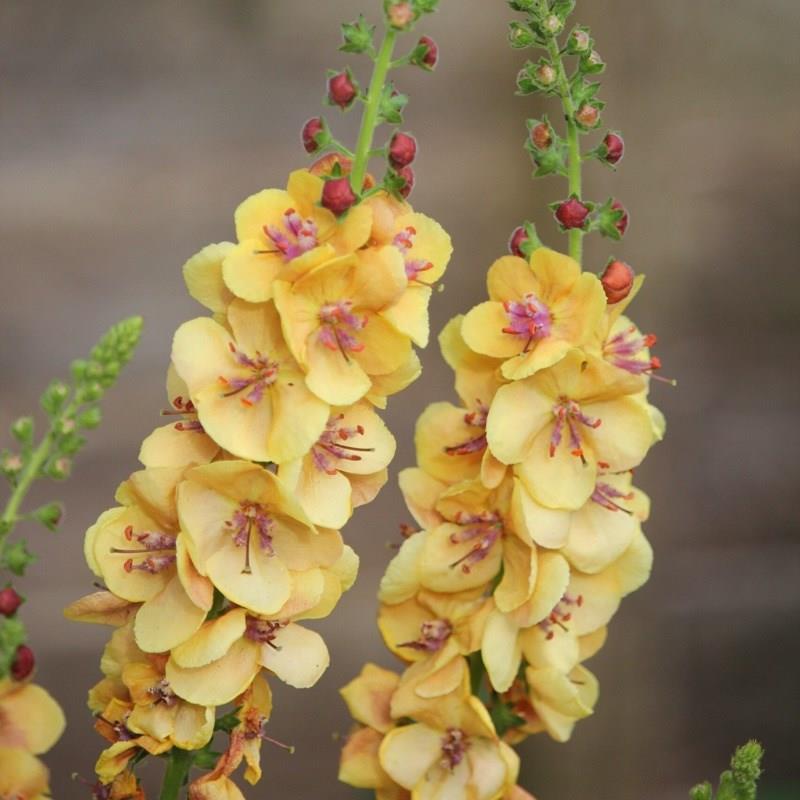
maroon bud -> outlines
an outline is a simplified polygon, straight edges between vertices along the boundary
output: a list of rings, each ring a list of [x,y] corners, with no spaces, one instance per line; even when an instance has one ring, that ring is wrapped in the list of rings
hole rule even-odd
[[[35,664],[35,658],[31,648],[23,644],[18,647],[13,660],[11,668],[12,677],[17,681],[21,681],[27,678],[33,671]]]
[[[565,229],[578,229],[583,228],[590,211],[590,209],[579,200],[574,197],[562,202],[558,207],[555,213],[556,218]]]
[[[326,181],[323,188],[321,202],[322,206],[329,210],[337,216],[339,216],[347,211],[357,202],[357,198],[350,185],[350,181],[348,177],[342,177],[331,179]]]
[[[596,106],[586,103],[578,111],[575,118],[583,127],[590,128],[594,127],[598,124],[600,117],[600,111]]]
[[[409,166],[405,166],[397,170],[397,174],[404,179],[405,183],[403,187],[399,189],[399,193],[403,198],[407,198],[413,190],[415,182],[415,175],[413,169]]]
[[[601,277],[601,281],[609,304],[614,304],[623,300],[629,295],[632,288],[635,276],[634,270],[626,263],[618,260],[611,260],[606,267]]]
[[[391,140],[389,148],[389,160],[392,166],[397,169],[408,166],[415,160],[417,152],[417,143],[414,137],[408,134],[400,132],[396,132]]]
[[[624,141],[618,133],[609,132],[603,140],[603,144],[605,148],[605,153],[604,160],[611,165],[615,165],[622,160],[624,153]]]
[[[621,217],[615,225],[621,236],[624,236],[627,230],[629,223],[629,215],[626,209],[620,202],[615,200],[612,204],[611,208],[616,211],[621,211],[623,212]]]
[[[525,255],[522,249],[522,245],[529,239],[527,232],[523,226],[518,226],[512,233],[508,243],[508,248],[510,253],[515,256],[525,258]]]
[[[23,601],[19,594],[11,587],[5,587],[0,593],[0,615],[5,616],[13,616]]]
[[[346,70],[333,76],[329,79],[328,86],[329,100],[343,109],[349,107],[357,96],[357,89]]]
[[[540,123],[531,130],[530,136],[533,143],[538,149],[543,150],[548,149],[552,143],[552,137],[549,126],[545,123]]]
[[[431,70],[435,68],[439,59],[439,53],[437,44],[428,35],[423,35],[418,42],[418,46],[425,46],[426,50],[419,61],[421,65]]]
[[[322,120],[318,117],[314,117],[306,122],[302,130],[302,141],[305,149],[309,154],[316,152],[320,147],[316,140],[316,136],[323,131],[324,127]]]

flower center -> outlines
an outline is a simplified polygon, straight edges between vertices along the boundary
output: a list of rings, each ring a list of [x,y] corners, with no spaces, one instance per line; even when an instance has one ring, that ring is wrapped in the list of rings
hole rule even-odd
[[[563,437],[564,429],[569,431],[569,444],[571,455],[579,457],[585,465],[586,461],[583,449],[580,425],[596,430],[601,424],[603,420],[590,418],[582,412],[579,403],[562,396],[553,408],[553,413],[556,420],[551,437],[549,448],[550,457],[554,457]]]
[[[252,641],[262,644],[266,644],[276,650],[281,650],[280,646],[274,644],[274,640],[286,623],[275,621],[271,621],[248,615],[246,618],[246,627],[245,636]]]
[[[252,536],[254,532],[258,537],[259,546],[269,556],[274,555],[272,540],[272,531],[275,524],[266,507],[259,503],[248,501],[242,501],[230,520],[225,521],[225,526],[232,533],[234,544],[238,547],[245,547],[245,563],[242,573],[247,575],[252,572],[250,561],[250,545]]]
[[[486,432],[486,427],[489,408],[479,401],[476,411],[465,413],[464,420],[467,426],[482,429],[482,433],[457,445],[449,446],[444,448],[445,452],[449,455],[453,456],[458,455],[465,455],[482,452],[486,449],[487,445]]]
[[[451,543],[456,544],[471,541],[475,542],[474,547],[450,566],[454,568],[460,565],[463,572],[468,574],[473,566],[483,560],[491,550],[493,546],[502,536],[504,529],[502,518],[497,512],[486,511],[479,514],[468,514],[459,511],[454,522],[463,527],[449,536]]]
[[[266,225],[262,228],[266,236],[273,244],[278,252],[282,254],[284,261],[288,262],[302,255],[318,246],[318,230],[316,224],[311,219],[303,219],[295,210],[290,208],[284,212],[282,225]]]
[[[555,635],[555,626],[559,627],[565,632],[569,630],[566,624],[572,619],[572,613],[575,608],[580,608],[583,604],[583,595],[573,596],[566,592],[561,599],[546,618],[538,623],[539,628],[546,632],[546,640],[552,640]]]
[[[400,647],[407,647],[419,651],[429,653],[437,652],[443,648],[453,631],[453,627],[448,620],[438,620],[424,621],[420,627],[420,635],[418,639],[398,645]]]
[[[533,343],[547,337],[551,334],[553,321],[552,316],[546,304],[533,294],[526,294],[523,301],[505,301],[503,304],[509,325],[503,328],[503,332],[526,340],[523,352],[527,352]]]
[[[136,570],[145,572],[149,574],[156,574],[171,566],[176,560],[176,547],[174,535],[157,532],[146,531],[136,534],[132,525],[128,525],[124,531],[124,538],[133,545],[129,548],[111,548],[111,552],[115,554],[128,554],[132,555],[124,563],[124,568],[126,572],[130,573]]]
[[[205,432],[197,417],[197,410],[191,399],[185,399],[179,395],[174,398],[171,402],[172,408],[161,411],[161,416],[172,416],[183,415],[184,419],[174,424],[174,428],[179,431],[184,431]]]
[[[448,728],[445,735],[441,741],[441,746],[442,758],[440,762],[443,767],[452,771],[462,762],[467,751],[470,745],[470,741],[468,737],[462,730],[455,728]]]
[[[359,317],[353,313],[353,300],[342,300],[322,305],[319,312],[319,318],[321,325],[317,339],[326,347],[331,350],[338,350],[348,362],[350,352],[357,353],[364,350],[364,345],[356,338],[356,334],[364,328],[368,321],[367,316]]]
[[[337,460],[360,461],[363,457],[358,453],[373,452],[375,448],[365,448],[344,444],[350,440],[364,435],[366,429],[361,425],[350,427],[339,425],[345,416],[341,414],[329,419],[325,430],[312,449],[313,463],[317,469],[330,475],[336,474],[337,470],[336,464]]]
[[[603,346],[603,356],[611,365],[636,375],[649,375],[654,379],[674,385],[675,381],[654,373],[662,367],[660,358],[653,356],[648,358],[644,351],[654,346],[657,341],[656,335],[652,334],[641,335],[634,325],[630,327],[608,339]]]
[[[162,679],[146,691],[153,697],[153,703],[157,705],[162,703],[168,707],[172,707],[178,702],[178,698],[171,688],[170,684],[166,679]]]
[[[222,396],[228,397],[244,393],[240,399],[243,405],[251,407],[257,404],[263,397],[265,390],[276,382],[280,365],[257,351],[255,357],[251,357],[238,349],[233,342],[229,342],[229,349],[237,365],[247,372],[243,375],[227,378],[220,376],[218,380],[226,390]]]
[[[602,482],[598,482],[591,496],[591,500],[610,511],[621,511],[626,514],[631,515],[631,511],[619,505],[618,500],[631,500],[634,496],[633,492],[625,493],[606,483]]]
[[[409,226],[403,230],[396,234],[393,240],[393,245],[399,249],[404,258],[406,275],[408,280],[421,282],[418,277],[421,272],[427,271],[433,268],[432,262],[421,259],[414,259],[410,257],[410,252],[413,247],[417,233],[416,228]]]

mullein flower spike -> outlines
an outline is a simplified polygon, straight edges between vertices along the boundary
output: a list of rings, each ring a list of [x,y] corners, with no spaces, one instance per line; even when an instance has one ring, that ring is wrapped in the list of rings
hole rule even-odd
[[[268,680],[276,679],[298,689],[314,686],[331,660],[324,640],[308,625],[329,615],[356,578],[358,558],[339,533],[357,507],[371,501],[386,482],[396,444],[378,412],[421,373],[414,347],[428,344],[428,307],[434,287],[446,269],[452,248],[446,231],[405,202],[417,141],[409,134],[394,130],[383,148],[372,147],[378,125],[400,126],[406,100],[386,79],[390,70],[424,57],[415,46],[404,58],[393,55],[396,41],[437,5],[431,0],[385,4],[383,44],[376,46],[364,17],[343,27],[344,52],[365,54],[374,61],[373,77],[364,91],[349,68],[329,75],[328,102],[344,110],[364,106],[361,129],[354,152],[336,139],[327,121],[315,116],[302,127],[303,147],[319,159],[310,168],[292,171],[285,189],[265,189],[244,200],[234,213],[236,241],[209,245],[189,259],[182,270],[189,293],[211,313],[182,324],[175,333],[167,382],[169,423],[158,428],[141,444],[140,468],[118,487],[115,502],[85,534],[85,560],[104,588],[75,602],[66,612],[70,619],[113,625],[115,630],[100,663],[104,677],[90,692],[89,704],[107,747],[97,761],[98,796],[122,799],[141,791],[135,769],[148,754],[167,760],[162,800],[184,796],[201,800],[242,798],[232,773],[244,762],[244,780],[254,785],[260,778],[259,745],[273,740],[263,731],[273,707]],[[377,180],[368,173],[368,162],[379,155],[385,163],[384,175]],[[212,749],[214,733],[229,735],[224,753]]]
[[[49,425],[41,440],[35,441],[34,417],[21,417],[12,424],[11,433],[17,448],[0,453],[0,471],[9,483],[9,495],[0,518],[0,572],[6,571],[17,578],[22,577],[35,558],[29,550],[25,539],[9,540],[21,521],[36,521],[52,532],[58,528],[62,515],[61,505],[53,501],[30,511],[21,509],[34,482],[45,478],[60,480],[68,476],[75,456],[86,443],[83,432],[97,427],[101,420],[100,401],[132,356],[141,334],[142,319],[131,318],[112,327],[92,350],[88,359],[72,362],[72,382],[53,380],[41,396],[40,404]],[[9,582],[0,592],[0,798],[43,798],[49,795],[49,772],[38,756],[51,748],[61,736],[66,723],[61,708],[45,689],[31,682],[37,660],[34,650],[27,643],[27,632],[19,615],[26,601]]]
[[[623,598],[648,580],[653,552],[641,528],[649,514],[649,499],[632,483],[634,470],[664,433],[664,419],[647,397],[660,360],[649,353],[656,337],[642,334],[625,314],[644,280],[622,261],[612,259],[599,277],[580,265],[582,237],[596,229],[615,239],[623,234],[628,216],[613,199],[602,205],[582,199],[580,135],[599,126],[602,106],[589,76],[601,70],[589,30],[578,25],[559,42],[574,3],[561,0],[522,0],[510,4],[527,16],[511,25],[511,46],[544,48],[543,60],[526,65],[517,82],[522,93],[541,91],[561,98],[568,132],[563,139],[547,120],[530,120],[526,144],[540,175],[561,174],[569,180],[569,198],[551,207],[570,241],[570,256],[543,246],[530,222],[514,229],[508,255],[500,257],[488,271],[488,300],[448,323],[439,338],[443,356],[454,372],[458,403],[435,402],[418,418],[415,439],[418,466],[400,472],[400,488],[419,529],[404,526],[404,540],[380,583],[379,629],[387,646],[405,665],[401,675],[370,664],[341,692],[357,725],[342,751],[340,780],[374,792],[378,800],[412,800],[445,796],[454,800],[510,800],[529,796],[516,785],[520,761],[511,746],[540,731],[560,742],[568,740],[577,721],[594,713],[599,682],[583,664],[605,644],[608,625]],[[613,166],[623,158],[623,139],[614,132],[589,156]],[[570,76],[564,63],[569,57],[577,62]]]

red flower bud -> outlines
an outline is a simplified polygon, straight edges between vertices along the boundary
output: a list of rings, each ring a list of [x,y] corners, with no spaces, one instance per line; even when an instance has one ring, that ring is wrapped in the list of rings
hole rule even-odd
[[[508,243],[508,248],[510,253],[515,256],[526,258],[522,248],[524,242],[528,241],[528,234],[523,226],[518,226],[512,233]]]
[[[530,136],[533,143],[538,149],[543,150],[548,149],[552,143],[552,137],[549,126],[545,123],[540,123],[531,130]]]
[[[576,120],[583,126],[587,128],[592,128],[598,124],[600,117],[600,111],[596,106],[586,103],[577,111]]]
[[[328,84],[328,92],[330,101],[343,109],[349,107],[357,96],[357,89],[347,72],[342,72],[330,77]]]
[[[624,157],[624,141],[618,133],[609,132],[603,140],[603,144],[605,148],[605,155],[604,160],[611,165],[616,165]]]
[[[414,11],[410,2],[398,2],[388,8],[388,16],[390,24],[394,27],[400,29],[406,28],[414,19]]]
[[[612,205],[612,209],[624,212],[622,216],[616,224],[616,227],[622,237],[624,236],[627,230],[629,223],[629,215],[626,209],[620,202],[615,200]]]
[[[315,117],[307,121],[303,127],[302,132],[302,140],[304,148],[308,153],[315,153],[319,148],[316,137],[324,128],[321,118]]]
[[[415,175],[413,169],[409,166],[405,166],[397,170],[397,174],[405,180],[405,185],[399,191],[399,193],[403,198],[407,198],[413,190],[415,182]]]
[[[0,615],[5,616],[13,616],[23,601],[19,594],[11,587],[5,587],[0,593]]]
[[[559,205],[555,213],[556,218],[563,227],[567,229],[578,229],[583,228],[589,213],[589,208],[576,198],[570,198]]]
[[[350,181],[348,177],[341,177],[328,180],[325,182],[322,193],[321,202],[322,206],[339,216],[351,208],[356,203],[357,198],[350,185]]]
[[[420,61],[421,65],[431,70],[435,68],[439,59],[439,54],[438,47],[434,40],[424,34],[418,41],[418,46],[425,46],[426,50]]]
[[[11,670],[12,677],[17,681],[21,681],[27,678],[33,671],[35,664],[35,658],[32,650],[26,645],[20,645],[17,649],[12,663]]]
[[[392,166],[398,169],[405,167],[412,163],[415,159],[417,152],[417,143],[414,137],[406,133],[398,132],[392,137],[389,148],[389,160]]]
[[[601,281],[609,304],[614,304],[623,300],[629,295],[632,288],[635,276],[634,270],[627,263],[617,260],[611,260],[605,269],[601,277]]]

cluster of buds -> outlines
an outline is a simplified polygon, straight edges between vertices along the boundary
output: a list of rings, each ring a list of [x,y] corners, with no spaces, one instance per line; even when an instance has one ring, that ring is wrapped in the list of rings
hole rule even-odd
[[[109,742],[95,767],[103,796],[122,799],[131,788],[140,791],[134,768],[147,754],[169,758],[163,797],[174,798],[192,766],[209,770],[188,785],[191,800],[242,797],[231,776],[244,760],[246,782],[260,779],[259,748],[271,710],[270,681],[275,678],[295,688],[313,687],[330,663],[327,645],[305,622],[329,616],[356,578],[358,558],[339,533],[357,507],[371,501],[386,482],[396,443],[379,415],[389,398],[419,377],[420,363],[414,348],[428,344],[428,302],[452,255],[451,239],[439,225],[366,175],[371,191],[355,196],[344,173],[361,169],[337,154],[291,174],[285,189],[265,189],[244,200],[234,214],[237,241],[207,245],[182,268],[189,293],[211,313],[182,324],[174,335],[167,385],[172,422],[156,429],[140,446],[142,467],[119,486],[116,506],[104,512],[85,535],[87,562],[105,588],[72,604],[66,614],[71,619],[109,624],[116,628],[101,663],[105,677],[89,694],[98,732]],[[395,133],[387,151],[393,169],[408,169],[417,147],[409,135]],[[343,107],[351,102],[351,79],[344,73],[329,83],[331,93]],[[227,749],[217,760],[210,742],[220,729],[230,735]],[[312,145],[327,133],[322,122],[306,125],[304,139]]]
[[[488,299],[450,322],[439,337],[443,356],[454,372],[458,403],[432,403],[418,419],[415,436],[417,466],[400,473],[400,487],[418,529],[405,528],[404,540],[381,580],[379,627],[386,646],[407,665],[401,676],[370,664],[341,692],[357,724],[342,752],[340,779],[354,786],[374,790],[378,800],[441,797],[487,800],[529,797],[517,784],[519,760],[511,746],[540,731],[561,742],[568,740],[577,721],[593,713],[598,694],[598,681],[584,665],[606,643],[607,627],[624,597],[646,583],[652,566],[652,550],[641,528],[649,513],[649,500],[632,482],[633,471],[665,432],[664,417],[648,400],[651,381],[661,362],[650,353],[656,337],[642,334],[625,313],[644,280],[623,261],[611,260],[600,277],[581,269],[580,237],[570,236],[571,257],[544,247],[528,222],[512,233],[507,254],[488,269]],[[557,40],[575,3],[513,0],[511,6],[527,14],[526,22],[511,25],[513,47],[542,46],[547,56],[525,66],[517,82],[521,92],[542,91],[562,97],[569,133],[562,139],[546,118],[529,121],[526,145],[540,175],[561,174],[580,188],[579,134],[598,127],[603,106],[589,77],[603,68],[588,29],[576,26],[563,46]],[[583,201],[577,190],[552,208],[562,229],[579,234],[595,229],[617,240],[627,228],[628,214],[613,198],[601,205]],[[612,166],[621,160],[625,146],[619,133],[609,133],[593,155]],[[567,79],[563,58],[577,57],[577,71]]]
[[[346,112],[359,102],[365,106],[364,120],[356,151],[351,151],[334,137],[326,120],[321,117],[313,117],[306,122],[300,134],[304,148],[310,154],[329,154],[338,156],[333,163],[322,159],[330,168],[325,170],[326,186],[322,196],[322,205],[338,216],[345,213],[356,204],[379,192],[385,192],[399,199],[406,199],[414,188],[415,176],[412,164],[417,154],[417,141],[407,132],[395,131],[387,143],[376,150],[372,149],[373,132],[377,124],[401,125],[408,98],[384,79],[391,69],[405,65],[414,65],[430,71],[436,67],[439,57],[438,47],[430,37],[423,35],[405,56],[391,60],[397,35],[411,31],[420,17],[436,10],[439,0],[400,0],[385,3],[386,36],[378,49],[374,40],[375,29],[361,16],[355,21],[342,26],[343,44],[340,49],[348,53],[367,55],[374,63],[376,71],[383,75],[384,82],[371,83],[368,91],[363,91],[350,67],[328,73],[326,103]],[[361,168],[353,169],[353,163],[364,165],[372,155],[379,155],[386,159],[387,167],[380,184],[368,179]]]

